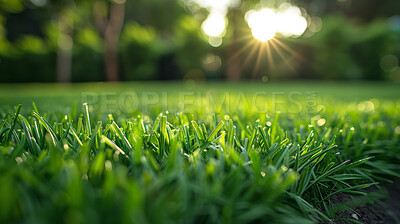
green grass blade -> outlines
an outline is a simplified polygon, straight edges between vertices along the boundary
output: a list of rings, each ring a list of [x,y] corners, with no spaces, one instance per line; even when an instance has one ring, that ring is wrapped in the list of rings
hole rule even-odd
[[[15,109],[15,113],[13,122],[8,132],[7,139],[6,137],[6,142],[10,142],[9,141],[12,135],[16,125],[17,124],[18,116],[20,112],[22,106],[20,103]]]
[[[42,117],[36,112],[33,112],[33,115],[38,119],[41,124],[46,130],[49,134],[54,145],[56,146],[60,145],[58,138],[54,130],[50,124]]]
[[[83,103],[84,115],[85,125],[86,133],[88,137],[92,135],[91,131],[91,127],[89,113],[89,108],[87,103]]]
[[[224,123],[225,122],[221,121],[210,134],[206,140],[208,142],[213,140],[214,138],[222,128],[224,124]]]

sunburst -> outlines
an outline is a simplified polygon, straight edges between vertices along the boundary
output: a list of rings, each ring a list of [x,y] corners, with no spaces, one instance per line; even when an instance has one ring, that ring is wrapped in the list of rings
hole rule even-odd
[[[300,53],[283,42],[282,40],[293,39],[289,37],[299,37],[305,30],[307,26],[304,17],[301,17],[299,9],[292,6],[285,6],[284,12],[276,13],[271,9],[262,9],[258,11],[253,10],[247,13],[245,18],[250,28],[252,35],[246,35],[235,41],[243,46],[237,50],[234,57],[245,56],[244,63],[245,66],[252,65],[253,67],[252,78],[257,78],[261,67],[265,62],[266,64],[268,72],[271,73],[275,71],[275,61],[281,59],[284,64],[294,72],[296,71],[295,66],[289,61],[293,58],[309,65],[309,62]]]

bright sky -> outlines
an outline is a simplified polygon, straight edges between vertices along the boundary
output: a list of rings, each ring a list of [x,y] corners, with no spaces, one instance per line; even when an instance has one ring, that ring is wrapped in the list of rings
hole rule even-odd
[[[202,7],[206,8],[212,13],[220,13],[225,15],[228,8],[239,4],[240,2],[240,0],[196,0],[197,3]]]
[[[307,28],[307,21],[302,15],[301,11],[298,7],[291,5],[287,3],[283,3],[277,10],[265,8],[257,11],[253,10],[247,12],[245,18],[252,31],[253,36],[257,39],[261,41],[266,41],[272,39],[277,32],[287,37],[299,37],[304,33]]]
[[[208,36],[213,37],[220,37],[224,35],[225,29],[227,24],[226,23],[226,18],[224,14],[212,12],[213,13],[210,13],[206,20],[203,22],[202,27],[203,30]]]
[[[269,9],[265,8],[258,11],[256,11],[252,10],[247,13],[246,13],[245,17],[248,24],[252,31],[253,36],[257,39],[261,41],[266,41],[271,39],[274,37],[278,27],[277,26],[276,16],[275,12],[271,9]]]
[[[282,3],[278,9],[265,8],[257,10],[251,10],[247,12],[245,18],[252,32],[252,35],[257,39],[263,42],[270,40],[278,33],[287,37],[299,37],[304,33],[308,26],[307,21],[302,15],[300,8],[287,3]],[[222,38],[225,34],[227,24],[226,13],[228,8],[241,2],[238,0],[196,0],[200,6],[208,9],[210,13],[206,20],[203,22],[202,27],[204,33],[213,38]]]
[[[229,7],[232,7],[240,3],[240,0],[195,0],[201,7],[207,8],[210,13],[207,18],[202,24],[202,28],[205,34],[209,36],[209,42],[211,46],[217,47],[222,44],[222,38],[225,34],[227,23],[226,14]]]

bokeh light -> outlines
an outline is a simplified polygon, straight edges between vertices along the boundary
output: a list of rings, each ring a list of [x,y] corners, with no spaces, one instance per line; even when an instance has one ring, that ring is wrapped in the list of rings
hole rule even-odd
[[[226,19],[224,14],[214,12],[212,13],[211,13],[203,23],[202,26],[204,33],[211,37],[218,37],[223,36],[225,31],[226,25]]]
[[[217,55],[209,53],[202,59],[203,68],[208,71],[216,71],[221,68],[222,62],[221,58]]]
[[[301,10],[297,7],[284,2],[276,11],[272,9],[268,8],[264,8],[258,11],[252,10],[246,13],[245,18],[251,30],[254,37],[255,38],[263,42],[267,41],[273,38],[277,32],[278,33],[286,37],[299,37],[304,33],[308,26],[306,18],[302,14]]]
[[[239,0],[195,0],[200,6],[206,8],[210,11],[217,11],[221,13],[226,14],[228,8],[231,7],[237,7],[242,2]]]
[[[275,12],[271,9],[266,9],[268,8],[257,11],[252,10],[246,13],[245,17],[248,24],[252,31],[253,36],[257,39],[264,42],[265,41],[272,39],[275,35],[277,29],[276,24],[277,24],[275,20],[276,16]]]
[[[307,28],[307,19],[302,16],[301,11],[298,7],[290,5],[291,4],[285,3],[280,6],[280,7],[278,12],[276,13],[277,31],[278,32],[283,35],[287,37],[296,37],[300,36],[304,33]]]

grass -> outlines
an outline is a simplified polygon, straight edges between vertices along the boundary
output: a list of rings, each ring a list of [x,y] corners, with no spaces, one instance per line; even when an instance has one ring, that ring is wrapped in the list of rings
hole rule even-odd
[[[4,102],[0,112],[0,223],[99,223],[282,223],[319,223],[340,220],[340,206],[331,203],[331,196],[340,193],[367,195],[362,189],[399,177],[400,115],[398,84],[369,83],[353,85],[314,83],[298,84],[291,83],[277,84],[213,84],[205,85],[166,83],[168,84],[135,83],[131,84],[92,84],[65,86],[41,85],[37,84],[4,88],[0,91],[0,102]],[[22,106],[11,107],[20,102]]]

